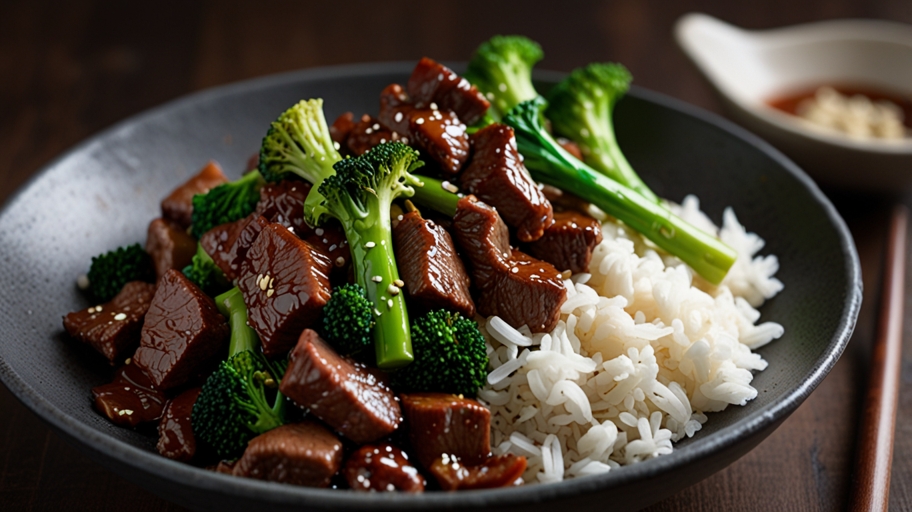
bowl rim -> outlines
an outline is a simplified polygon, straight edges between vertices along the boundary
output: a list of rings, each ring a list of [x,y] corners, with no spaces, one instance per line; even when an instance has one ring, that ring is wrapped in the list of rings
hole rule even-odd
[[[576,478],[553,485],[537,485],[487,490],[461,491],[457,493],[431,492],[414,495],[394,493],[367,494],[301,487],[230,476],[171,460],[109,436],[74,418],[42,397],[38,391],[27,384],[5,360],[0,359],[0,380],[25,406],[58,431],[80,443],[82,449],[103,454],[121,464],[179,486],[191,486],[208,493],[214,492],[242,499],[263,500],[285,505],[304,504],[327,508],[349,508],[369,505],[380,510],[409,510],[432,507],[517,505],[577,496],[664,474],[678,467],[704,459],[745,437],[765,429],[788,416],[816,387],[835,364],[848,342],[854,328],[861,302],[861,268],[853,240],[845,223],[834,207],[810,178],[785,156],[755,135],[714,114],[659,93],[633,87],[630,95],[698,119],[747,142],[786,169],[821,206],[837,233],[848,279],[842,315],[833,337],[805,380],[778,402],[750,411],[744,419],[670,454],[598,475]],[[191,93],[131,116],[73,146],[40,169],[9,198],[0,210],[0,217],[16,207],[25,192],[67,159],[131,127],[198,102],[212,101],[238,93],[267,90],[277,86],[323,80],[336,80],[380,74],[408,74],[414,66],[414,61],[352,64],[305,69],[250,79]],[[556,82],[567,74],[553,71],[535,71],[536,81]],[[465,64],[453,64],[455,69],[463,68]]]
[[[691,12],[683,15],[675,22],[674,33],[678,45],[721,97],[746,114],[771,127],[806,141],[861,152],[883,155],[912,156],[912,138],[908,137],[901,140],[857,139],[815,125],[799,117],[779,111],[765,103],[764,98],[757,98],[743,94],[726,79],[722,79],[710,55],[714,50],[696,42],[695,34],[704,32],[708,26],[715,26],[737,34],[749,46],[772,44],[769,41],[779,41],[776,46],[802,45],[812,41],[836,41],[873,42],[903,46],[912,54],[912,25],[888,20],[866,19],[833,19],[759,30],[745,29],[704,13]],[[854,84],[857,80],[837,80],[834,84]],[[891,91],[906,96],[911,91]],[[796,85],[790,89],[802,89]],[[818,84],[808,83],[808,87]],[[780,93],[788,92],[785,88]]]

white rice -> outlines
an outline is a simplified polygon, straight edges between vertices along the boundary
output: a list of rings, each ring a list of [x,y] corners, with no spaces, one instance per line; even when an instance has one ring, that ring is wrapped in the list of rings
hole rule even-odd
[[[755,256],[765,243],[756,235],[745,231],[730,208],[725,210],[721,230],[701,212],[697,198],[689,195],[674,211],[693,224],[717,236],[739,252],[738,258],[723,283],[716,288],[697,276],[677,258],[659,254],[637,234],[609,221],[603,225],[604,240],[595,249],[588,274],[577,274],[564,281],[569,293],[558,324],[552,332],[533,334],[526,328],[515,329],[499,318],[478,319],[488,343],[491,372],[479,396],[492,410],[492,445],[496,454],[509,452],[528,457],[525,482],[555,482],[567,478],[605,472],[612,468],[671,453],[674,441],[693,436],[707,420],[705,413],[723,410],[730,404],[744,405],[758,394],[751,385],[752,371],[765,369],[768,363],[751,351],[783,335],[783,326],[770,322],[755,325],[761,314],[755,309],[782,289],[782,283],[773,277],[779,266],[775,256]]]

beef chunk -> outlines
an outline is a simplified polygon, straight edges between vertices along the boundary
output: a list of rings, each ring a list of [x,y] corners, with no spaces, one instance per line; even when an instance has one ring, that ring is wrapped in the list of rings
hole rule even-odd
[[[590,216],[573,211],[565,211],[554,213],[555,222],[547,229],[542,237],[526,246],[528,253],[534,257],[539,258],[550,263],[560,270],[569,270],[573,273],[588,272],[593,249],[602,241],[601,227],[599,222]]]
[[[395,255],[400,274],[413,305],[424,310],[444,309],[458,312],[470,319],[474,317],[475,307],[469,292],[470,281],[462,262],[456,253],[455,246],[448,232],[440,226],[430,220],[423,219],[417,211],[406,213],[393,229]]]
[[[238,269],[232,266],[235,256],[235,244],[241,232],[249,222],[259,217],[252,213],[247,217],[233,222],[220,225],[213,228],[202,235],[199,242],[204,251],[212,258],[214,262],[222,271],[228,280],[232,281],[236,276]],[[263,226],[267,221],[263,220]]]
[[[155,285],[139,281],[134,281],[126,284],[118,294],[110,302],[66,315],[63,322],[65,328],[70,335],[80,341],[89,345],[108,359],[110,365],[115,365],[123,356],[132,352],[138,344],[144,316],[149,307],[155,290]]]
[[[522,477],[527,465],[527,458],[511,454],[505,454],[491,457],[482,463],[477,465],[467,466],[457,459],[446,456],[437,459],[431,466],[429,471],[435,478],[443,490],[449,491],[493,488],[513,486],[522,484]]]
[[[193,407],[202,388],[196,387],[182,393],[168,402],[158,427],[159,439],[157,445],[157,451],[163,456],[175,460],[186,462],[190,461],[196,454],[196,445],[191,422],[191,415]]]
[[[343,279],[347,278],[347,269],[351,261],[351,254],[348,242],[344,231],[340,223],[334,219],[330,219],[321,226],[313,230],[304,240],[325,252],[332,263],[332,272],[335,277]]]
[[[263,217],[270,222],[278,223],[288,228],[292,228],[295,233],[302,238],[311,231],[304,220],[303,211],[303,204],[312,187],[309,183],[297,180],[284,180],[277,183],[270,183],[263,186],[260,191],[260,199],[256,206],[255,213]]]
[[[553,330],[560,318],[560,307],[566,299],[566,293],[560,273],[551,264],[541,261],[510,247],[507,228],[494,209],[472,196],[460,199],[453,223],[454,236],[470,264],[473,283],[478,292],[475,303],[478,312],[484,316],[497,315],[516,329],[526,324],[533,332],[547,332]]]
[[[466,127],[452,111],[427,108],[417,108],[410,104],[407,96],[399,84],[391,84],[381,92],[381,106],[378,118],[382,125],[399,134],[403,143],[411,144],[439,164],[442,171],[451,176],[458,173],[468,158],[469,152],[469,144]]]
[[[342,472],[351,489],[356,491],[375,492],[389,492],[396,491],[417,493],[423,491],[425,487],[425,480],[414,466],[409,463],[407,455],[400,449],[390,444],[364,445],[353,453],[346,462]]]
[[[216,162],[210,161],[201,171],[169,194],[161,203],[162,216],[177,223],[184,230],[190,227],[192,219],[192,199],[194,195],[208,192],[212,188],[218,185],[229,181]]]
[[[233,474],[237,476],[310,487],[328,487],[332,477],[342,465],[342,444],[337,437],[324,427],[313,421],[280,426],[252,439],[245,451],[234,467]]]
[[[175,270],[169,270],[159,281],[157,289],[147,313],[141,335],[141,343],[133,358],[134,362],[150,379],[155,386],[163,391],[185,384],[204,366],[218,355],[225,353],[230,330],[225,318],[219,313],[212,298],[208,297],[182,274]]]
[[[439,458],[445,454],[458,459],[464,464],[474,465],[483,463],[490,456],[490,411],[477,401],[459,396],[440,393],[409,393],[400,395],[409,441],[419,463],[428,469]]]
[[[309,408],[311,414],[325,422],[347,438],[357,443],[371,442],[386,436],[396,430],[401,420],[400,408],[382,373],[370,371],[365,367],[339,355],[313,330],[305,329],[291,354],[288,368],[280,384],[281,392],[301,407]]]
[[[92,389],[95,408],[112,422],[118,425],[132,428],[144,423],[157,422],[162,416],[166,400],[165,395],[155,387],[141,369],[134,364],[127,364],[118,369],[112,382]]]
[[[271,358],[282,356],[294,346],[302,330],[315,323],[331,294],[329,278],[331,262],[325,253],[297,237],[280,224],[273,223],[264,227],[246,254],[237,283],[248,309],[249,324],[259,333],[264,354]]]
[[[329,128],[331,139],[337,144],[340,149],[346,147],[347,140],[351,132],[355,125],[353,113],[349,111],[342,114],[335,120]]]
[[[521,241],[528,242],[537,240],[552,223],[553,210],[550,203],[539,189],[524,166],[517,148],[513,129],[503,124],[492,124],[482,129],[472,136],[473,154],[471,162],[460,177],[460,183],[464,189],[489,205],[495,207],[506,224],[516,229],[516,235]]]
[[[176,223],[165,219],[160,218],[152,220],[148,228],[146,246],[146,250],[151,256],[159,280],[170,268],[180,270],[190,264],[197,249],[197,242],[186,230]]]
[[[489,102],[477,88],[445,66],[429,58],[425,57],[421,59],[413,71],[407,84],[407,91],[416,107],[421,108],[428,108],[432,102],[441,110],[452,110],[465,125],[472,125],[481,118],[490,106]]]
[[[353,127],[347,140],[346,145],[351,154],[357,156],[365,153],[375,146],[382,143],[401,140],[400,134],[384,127],[377,120],[370,116],[365,114]]]

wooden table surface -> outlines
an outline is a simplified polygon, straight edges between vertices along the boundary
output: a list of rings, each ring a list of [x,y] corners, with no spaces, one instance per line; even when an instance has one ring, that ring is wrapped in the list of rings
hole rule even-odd
[[[912,23],[912,3],[908,0],[828,0],[751,2],[711,1],[646,1],[531,3],[480,1],[419,2],[389,1],[383,9],[369,2],[328,3],[263,1],[254,3],[174,1],[135,3],[108,1],[34,2],[0,0],[0,203],[49,160],[72,145],[123,118],[192,91],[257,76],[308,67],[369,61],[416,60],[425,54],[441,60],[465,60],[479,42],[496,33],[523,33],[542,43],[547,53],[540,67],[565,71],[594,60],[619,60],[631,69],[636,83],[719,113],[719,104],[704,81],[676,47],[671,34],[674,21],[685,12],[702,11],[747,28],[766,28],[831,18],[866,17]],[[874,335],[881,263],[889,199],[829,191],[856,236],[864,272],[864,304],[854,336],[844,356],[811,397],[766,441],[728,468],[648,509],[652,511],[738,510],[843,510],[849,490],[860,400],[863,395],[869,346]],[[184,510],[119,478],[66,444],[0,385],[0,507],[4,510]],[[912,510],[912,321],[905,322],[905,352],[891,491],[891,510]],[[911,277],[906,282],[906,298],[912,296]]]

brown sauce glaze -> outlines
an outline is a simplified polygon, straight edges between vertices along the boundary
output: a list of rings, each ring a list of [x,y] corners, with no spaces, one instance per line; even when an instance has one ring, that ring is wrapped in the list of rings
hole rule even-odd
[[[183,229],[189,228],[192,220],[192,199],[194,195],[208,192],[211,188],[229,181],[218,164],[211,160],[202,170],[170,193],[161,203],[162,216],[177,223]]]
[[[202,388],[196,387],[182,393],[168,402],[158,427],[159,439],[157,445],[157,451],[163,456],[175,460],[186,462],[192,460],[196,453],[196,444],[191,422],[191,415],[193,407]]]
[[[496,208],[504,222],[515,229],[517,238],[525,243],[539,239],[553,221],[553,210],[551,204],[538,187],[523,164],[517,148],[513,129],[506,125],[495,123],[480,130],[472,136],[473,156],[469,164],[460,177],[460,184],[467,191],[486,203]]]
[[[251,440],[243,455],[233,467],[233,475],[257,479],[311,487],[328,487],[332,478],[340,469],[343,457],[342,444],[338,438],[322,425],[312,421],[306,421],[301,423],[283,425],[258,436]]]
[[[479,465],[465,465],[457,459],[447,456],[437,459],[431,466],[429,470],[443,490],[449,491],[494,488],[522,485],[522,477],[527,465],[527,458],[510,453],[491,457]]]
[[[426,468],[430,468],[434,461],[444,454],[455,457],[469,465],[482,464],[490,456],[490,411],[477,401],[459,396],[441,393],[402,393],[400,397],[411,449],[419,463]]]
[[[408,307],[426,311],[440,309],[458,312],[467,318],[474,318],[475,306],[469,291],[470,281],[462,261],[457,254],[453,240],[445,229],[431,220],[423,219],[417,210],[405,214],[393,229],[393,234],[396,260],[400,270],[400,276],[411,301]]]
[[[413,465],[409,462],[407,454],[399,448],[390,444],[364,445],[350,455],[342,469],[342,473],[351,489],[364,492],[408,492],[415,493],[424,491],[426,483],[424,478]]]
[[[155,388],[146,375],[134,364],[126,364],[118,369],[112,382],[92,389],[95,408],[112,422],[118,425],[132,428],[144,423],[157,422],[162,416],[166,401],[165,394]]]
[[[472,125],[481,118],[490,106],[489,102],[476,87],[447,67],[425,56],[418,63],[412,73],[407,84],[408,93],[417,108],[433,108],[430,103],[435,103],[438,109],[453,111],[465,125]]]
[[[601,226],[599,222],[590,216],[574,211],[563,211],[554,214],[554,223],[546,230],[541,238],[526,245],[525,248],[530,255],[552,264],[557,270],[569,270],[573,273],[588,272],[593,250],[602,240]]]

